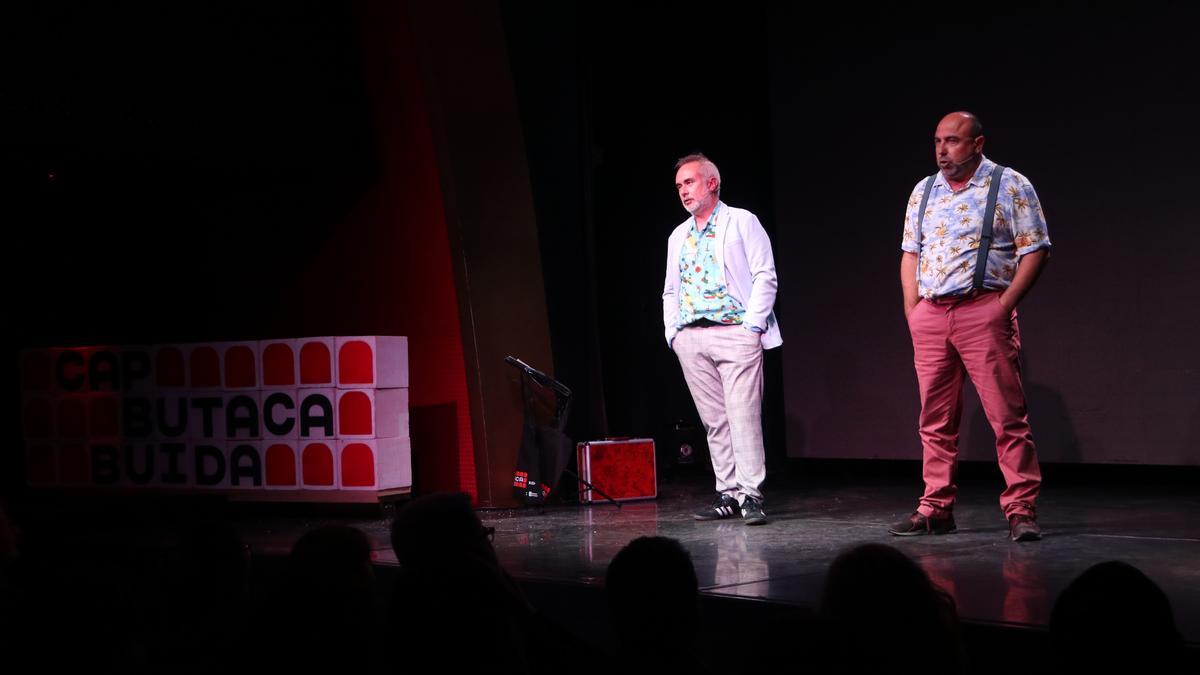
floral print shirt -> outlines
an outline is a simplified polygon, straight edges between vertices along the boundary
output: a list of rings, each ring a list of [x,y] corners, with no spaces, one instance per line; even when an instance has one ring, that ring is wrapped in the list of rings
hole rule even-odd
[[[680,253],[679,328],[702,318],[722,324],[741,324],[746,308],[728,293],[723,269],[716,260],[717,232],[716,216],[722,204],[718,204],[708,219],[703,229],[697,232],[695,224],[690,228]]]
[[[918,217],[926,180],[919,181],[910,196],[905,216],[901,249],[919,255],[917,274],[919,293],[922,297],[933,298],[968,293],[972,287],[985,209],[995,163],[985,157],[965,188],[953,193],[940,171],[935,179],[918,233]],[[1011,285],[1020,256],[1050,246],[1045,218],[1038,198],[1031,183],[1022,175],[1010,168],[1004,172],[995,210],[992,245],[989,250],[984,280],[984,288],[1002,290]]]

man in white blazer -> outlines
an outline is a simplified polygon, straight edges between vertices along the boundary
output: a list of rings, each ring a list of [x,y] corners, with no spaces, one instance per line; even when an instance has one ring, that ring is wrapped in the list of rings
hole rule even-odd
[[[689,389],[707,431],[708,443],[716,480],[717,498],[694,515],[697,520],[718,520],[740,516],[748,525],[766,524],[761,486],[766,476],[761,416],[763,385],[763,351],[783,344],[773,310],[778,287],[770,240],[754,213],[729,206],[719,200],[721,183],[718,167],[700,153],[681,158],[676,165],[676,189],[685,210],[692,214],[669,236],[663,297],[663,311],[666,341],[679,359]]]

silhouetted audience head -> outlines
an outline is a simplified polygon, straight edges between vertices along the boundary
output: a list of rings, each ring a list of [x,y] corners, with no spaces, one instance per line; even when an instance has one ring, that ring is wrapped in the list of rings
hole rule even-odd
[[[261,669],[281,670],[366,672],[372,668],[378,652],[379,615],[375,603],[375,579],[372,567],[370,542],[364,533],[356,528],[342,525],[329,525],[316,528],[303,535],[292,548],[267,624],[267,643],[288,646],[284,651],[271,654],[269,663],[260,663]]]
[[[834,672],[902,672],[951,673],[964,671],[965,657],[953,600],[931,582],[927,574],[902,552],[890,546],[879,544],[866,544],[843,553],[830,565],[821,596],[819,611],[828,640],[827,669]]]
[[[340,607],[347,609],[369,607],[373,593],[374,575],[371,564],[371,550],[369,541],[363,532],[353,527],[338,525],[331,525],[315,529],[307,533],[295,544],[288,558],[287,584],[303,594],[307,601],[332,609]]]
[[[289,576],[296,582],[308,585],[325,584],[347,585],[356,588],[369,585],[373,579],[370,544],[365,534],[357,528],[340,525],[328,525],[309,531],[296,542],[289,556],[288,563]]]
[[[536,637],[530,626],[534,613],[516,583],[501,569],[491,542],[491,530],[484,527],[466,494],[440,493],[420,497],[400,508],[390,529],[393,547],[400,565],[390,614],[395,637],[409,644],[405,665],[415,671],[443,668],[450,657],[463,672],[525,672],[536,660]]]
[[[1140,570],[1124,562],[1110,561],[1095,565],[1076,578],[1058,597],[1051,615],[1050,626],[1051,645],[1060,671],[1084,672],[1093,668],[1101,672],[1116,667],[1128,667],[1150,672],[1156,668],[1173,669],[1181,663],[1183,642],[1175,623],[1171,606],[1165,593]]]
[[[613,628],[622,645],[638,652],[659,652],[664,654],[688,650],[697,635],[699,622],[698,581],[691,557],[677,540],[664,537],[640,537],[627,544],[611,562],[607,570],[605,587]]]
[[[419,568],[440,565],[447,561],[467,557],[480,559],[498,565],[489,534],[472,507],[469,495],[462,493],[439,493],[419,497],[398,510],[391,529],[391,542],[400,565],[410,568]]]

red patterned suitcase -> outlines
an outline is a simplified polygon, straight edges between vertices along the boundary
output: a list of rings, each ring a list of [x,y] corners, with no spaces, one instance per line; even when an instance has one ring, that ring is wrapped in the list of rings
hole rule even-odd
[[[577,463],[580,476],[594,486],[596,490],[587,489],[586,485],[580,485],[580,501],[585,502],[605,501],[598,491],[606,494],[619,501],[657,498],[655,449],[653,439],[614,439],[577,443]]]

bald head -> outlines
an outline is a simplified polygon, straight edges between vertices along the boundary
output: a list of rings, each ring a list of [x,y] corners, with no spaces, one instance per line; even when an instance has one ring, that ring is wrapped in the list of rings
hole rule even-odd
[[[970,112],[961,111],[948,114],[940,121],[935,132],[935,158],[942,173],[949,181],[962,183],[969,180],[982,161],[982,150],[984,143],[982,124],[976,116]]]
[[[939,127],[943,124],[949,121],[958,125],[966,125],[971,137],[983,136],[983,125],[976,115],[968,111],[958,111],[947,114],[939,123]]]

